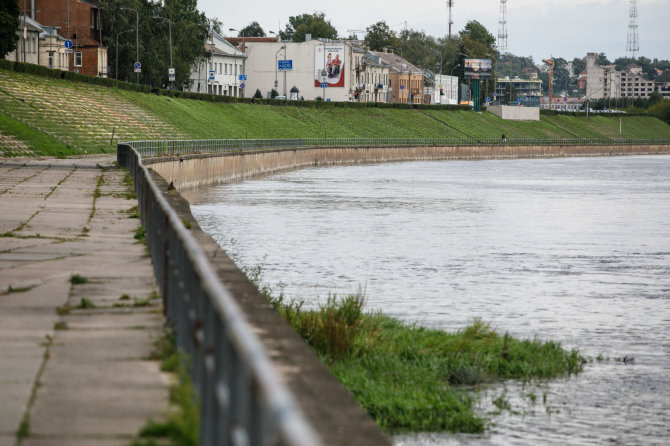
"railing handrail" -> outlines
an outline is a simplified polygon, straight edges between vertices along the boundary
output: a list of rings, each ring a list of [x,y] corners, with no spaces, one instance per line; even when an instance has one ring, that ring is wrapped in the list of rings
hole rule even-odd
[[[194,385],[199,391],[201,402],[201,444],[229,444],[226,440],[220,441],[221,431],[226,432],[226,438],[246,436],[247,444],[256,445],[274,444],[273,439],[280,439],[280,444],[299,446],[321,445],[322,441],[302,412],[288,388],[280,380],[263,345],[247,321],[240,307],[218,278],[206,256],[194,238],[184,226],[176,212],[165,199],[144,165],[140,153],[128,144],[128,154],[119,155],[119,163],[128,167],[133,177],[141,209],[141,216],[147,232],[147,243],[154,259],[154,268],[166,302],[168,316],[177,326],[178,347],[191,356]],[[225,358],[214,358],[214,353],[205,351],[206,338],[217,338],[215,333],[229,337],[225,340],[235,350],[232,355],[242,363],[236,365],[250,375],[240,381],[248,383],[249,389],[236,389],[209,376],[223,373],[214,370]],[[248,426],[241,427],[241,422],[232,415],[231,426],[220,427],[221,420],[215,418],[221,406],[235,399],[245,397],[249,400],[239,404],[247,410],[264,412],[252,414],[261,421],[253,421],[260,426],[253,430]],[[199,316],[207,322],[218,323],[217,328],[194,323]],[[191,304],[175,312],[175,306],[183,305],[183,301]],[[230,396],[235,391],[242,392],[244,397]],[[193,302],[201,295],[205,302]],[[165,262],[160,269],[161,255]],[[182,330],[185,325],[192,330]],[[158,270],[169,271],[165,275]]]
[[[646,145],[657,144],[666,145],[670,144],[670,139],[614,139],[610,138],[594,139],[572,138],[553,139],[539,138],[507,138],[504,143],[501,138],[319,138],[297,138],[293,139],[248,139],[162,140],[134,141],[122,143],[132,146],[142,157],[150,157],[164,155],[179,155],[234,152],[239,151],[301,148],[332,147],[378,147],[382,148],[440,146],[446,147],[463,146],[527,146],[531,145],[546,146],[607,145],[617,146],[622,145]]]

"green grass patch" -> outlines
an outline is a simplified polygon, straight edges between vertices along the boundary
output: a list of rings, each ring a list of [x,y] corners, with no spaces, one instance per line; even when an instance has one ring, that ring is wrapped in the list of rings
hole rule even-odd
[[[558,343],[535,340],[520,340],[498,332],[482,321],[476,320],[464,329],[451,333],[406,324],[382,314],[363,312],[363,299],[359,296],[351,296],[341,300],[331,299],[324,305],[314,310],[304,310],[299,302],[284,303],[282,297],[274,301],[276,308],[330,368],[335,375],[384,430],[393,433],[407,431],[444,431],[478,433],[485,429],[488,420],[475,412],[473,396],[468,391],[469,387],[504,379],[547,379],[581,372],[585,360],[575,350],[565,351]]]
[[[13,149],[9,147],[0,146],[0,153],[5,156],[26,156],[39,155],[54,156],[62,158],[72,153],[72,148],[53,137],[6,115],[0,112],[0,133],[11,136],[27,146],[27,151]]]
[[[68,330],[69,328],[67,322],[63,321],[59,321],[54,324],[54,330],[58,330],[56,331],[63,330]]]
[[[77,306],[76,308],[79,309],[91,309],[95,308],[95,306],[91,300],[87,298],[81,298],[80,302]]]
[[[154,345],[153,359],[161,361],[161,371],[176,373],[178,380],[170,389],[170,401],[173,407],[162,421],[149,420],[140,431],[141,439],[133,442],[133,446],[151,446],[156,444],[182,446],[198,446],[199,428],[199,410],[193,387],[187,373],[187,360],[177,352],[175,335],[173,329],[167,329],[164,334]]]
[[[89,279],[79,274],[75,274],[71,275],[69,280],[72,285],[83,284],[88,283]]]
[[[134,239],[141,243],[146,243],[146,235],[145,228],[141,225],[136,228],[134,236]]]
[[[11,285],[9,285],[8,288],[8,293],[17,293],[26,292],[28,291],[33,288],[31,286],[19,287],[14,287]]]

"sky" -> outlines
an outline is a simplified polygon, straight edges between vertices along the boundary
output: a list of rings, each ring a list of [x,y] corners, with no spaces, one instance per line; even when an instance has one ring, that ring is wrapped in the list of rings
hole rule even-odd
[[[587,52],[605,53],[610,60],[626,56],[626,47],[629,24],[630,0],[507,0],[507,13],[508,52],[518,56],[532,56],[536,64],[550,56],[571,60],[576,57],[585,57]],[[284,30],[289,17],[306,13],[323,12],[341,36],[349,36],[348,30],[365,30],[368,26],[384,20],[393,30],[402,31],[406,21],[408,29],[418,30],[435,37],[448,35],[448,12],[445,0],[392,0],[369,2],[362,0],[345,0],[317,2],[304,0],[256,0],[234,4],[217,0],[198,0],[198,9],[209,17],[221,20],[226,34],[229,28],[240,29],[256,20],[266,32]],[[670,0],[638,0],[638,37],[640,50],[638,56],[670,60]],[[452,34],[456,34],[471,20],[479,20],[497,39],[500,16],[500,0],[454,0]],[[359,38],[363,38],[365,33],[358,33]]]

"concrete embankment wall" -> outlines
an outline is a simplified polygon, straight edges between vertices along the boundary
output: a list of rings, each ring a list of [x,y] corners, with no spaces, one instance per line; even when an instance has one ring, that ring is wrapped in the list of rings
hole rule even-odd
[[[631,145],[609,146],[592,145],[574,146],[513,146],[495,145],[491,146],[371,148],[304,148],[263,151],[236,152],[221,154],[188,155],[148,159],[143,162],[180,190],[242,180],[246,178],[312,166],[316,166],[418,160],[463,160],[521,158],[534,158],[670,154],[670,145]]]

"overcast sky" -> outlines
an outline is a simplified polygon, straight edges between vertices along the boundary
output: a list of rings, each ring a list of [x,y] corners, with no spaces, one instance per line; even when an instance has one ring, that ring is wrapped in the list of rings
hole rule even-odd
[[[532,56],[536,63],[549,56],[560,57],[571,60],[575,57],[584,57],[587,52],[605,52],[610,60],[625,56],[629,20],[630,0],[507,0],[507,27],[509,52],[518,56]],[[284,29],[289,17],[305,13],[324,12],[341,37],[348,35],[347,30],[362,30],[374,23],[384,21],[395,30],[403,30],[405,20],[408,28],[424,31],[428,35],[439,37],[448,35],[448,13],[445,0],[392,0],[369,2],[362,0],[342,0],[327,2],[319,2],[304,0],[256,0],[235,2],[216,0],[198,0],[198,8],[209,17],[215,17],[222,21],[226,32],[230,28],[239,29],[254,21],[258,21],[265,31]],[[670,0],[638,0],[638,14],[639,56],[670,60]],[[500,17],[500,0],[454,0],[452,33],[458,33],[469,20],[479,20],[497,39]]]

